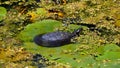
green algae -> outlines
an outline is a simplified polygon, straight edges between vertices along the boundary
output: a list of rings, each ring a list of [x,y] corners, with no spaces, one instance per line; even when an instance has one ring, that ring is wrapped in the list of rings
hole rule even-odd
[[[34,37],[35,36],[39,34],[43,34],[44,33],[53,31],[53,28],[58,27],[60,24],[60,22],[53,20],[46,20],[38,22],[31,24],[27,25],[25,28],[25,30],[20,33],[19,38],[24,41],[32,41],[32,40]]]
[[[4,19],[7,13],[7,12],[6,8],[0,6],[0,21]]]
[[[119,47],[113,44],[107,44],[102,46],[96,45],[97,46],[88,44],[86,45],[78,43],[73,43],[65,45],[64,46],[51,48],[39,46],[32,41],[32,39],[33,39],[35,35],[51,32],[55,31],[56,28],[62,28],[59,26],[63,25],[58,21],[52,20],[44,20],[39,22],[38,22],[31,24],[30,24],[20,33],[18,37],[23,41],[24,41],[23,47],[27,49],[29,52],[42,54],[44,56],[50,60],[53,61],[53,60],[57,62],[70,65],[72,67],[98,67],[100,66],[94,63],[100,62],[101,64],[103,60],[107,60],[108,59],[112,61],[119,59],[120,57],[118,54],[120,53],[118,52],[113,52],[115,51],[119,51],[120,49]],[[70,29],[74,29],[81,26],[75,25],[71,25],[68,27],[73,27]],[[69,28],[68,30],[70,30]],[[104,64],[103,65],[104,67]]]
[[[106,46],[103,46],[103,47],[99,49],[98,47],[99,50],[90,49],[92,50],[86,49],[88,50],[84,51],[85,49],[83,51],[79,51],[77,50],[76,52],[76,49],[80,46],[82,46],[82,44],[69,44],[61,47],[49,48],[44,47],[36,45],[35,43],[27,42],[25,42],[23,47],[25,47],[29,52],[42,54],[44,56],[50,60],[50,61],[54,61],[68,65],[71,65],[69,66],[77,68],[81,67],[96,68],[103,67],[105,68],[107,64],[108,67],[113,66],[119,66],[119,61],[120,55],[119,57],[119,52],[111,52],[113,51],[108,52],[107,50],[105,51],[103,50],[106,49]],[[116,45],[113,45],[114,49],[115,48],[114,50],[120,50],[120,48],[118,47],[116,48]],[[93,52],[91,54],[91,51],[95,51]],[[103,61],[106,61],[104,64]],[[89,45],[85,45],[83,46],[87,46]],[[91,47],[90,44],[89,47]],[[102,51],[103,51],[105,52],[101,52]],[[109,44],[108,45],[109,47]],[[89,53],[86,53],[87,52]],[[97,54],[94,54],[95,53]],[[94,55],[91,55],[92,54]],[[114,64],[115,63],[117,64]]]
[[[39,21],[32,24],[27,25],[24,30],[20,33],[18,37],[25,42],[29,41],[33,41],[32,40],[36,35],[41,34],[42,34],[55,31],[56,29],[60,29],[61,26],[62,28],[62,23],[58,21],[54,20],[42,20],[44,21]],[[75,26],[76,25],[71,25],[70,27],[69,25],[69,28],[74,29],[79,27],[81,27],[77,25]]]
[[[51,28],[53,29],[37,27],[37,31],[34,31],[36,26],[31,27],[33,26],[31,25],[35,23],[34,22],[32,23],[26,22],[26,21],[25,17],[22,18],[22,23],[19,22],[21,22],[20,17],[25,16],[24,15],[24,12],[23,14],[19,16],[17,16],[20,12],[21,14],[18,4],[17,6],[19,9],[16,11],[19,12],[15,15],[11,14],[13,13],[6,14],[10,16],[6,18],[8,19],[12,19],[8,22],[3,22],[6,23],[11,23],[5,26],[5,28],[1,27],[1,29],[0,33],[2,34],[2,38],[0,40],[4,41],[2,39],[7,42],[7,44],[10,44],[14,46],[14,45],[10,43],[14,43],[14,44],[18,43],[14,40],[9,40],[9,37],[11,37],[11,33],[9,33],[9,31],[13,31],[14,32],[19,26],[19,28],[23,28],[25,27],[25,31],[24,29],[20,34],[19,37],[23,42],[23,47],[24,47],[30,52],[35,53],[39,53],[43,55],[47,58],[51,60],[56,61],[60,63],[64,63],[65,65],[69,65],[68,64],[74,67],[75,68],[81,68],[79,67],[88,68],[120,68],[120,62],[119,57],[120,59],[119,53],[120,51],[118,46],[116,46],[120,44],[119,36],[120,37],[119,33],[120,19],[120,15],[119,11],[120,9],[118,0],[108,0],[102,1],[104,0],[99,1],[91,0],[88,1],[84,0],[76,2],[73,0],[72,1],[72,3],[67,2],[69,3],[62,5],[49,5],[48,2],[46,7],[46,4],[47,0],[44,5],[41,6],[43,7],[39,9],[39,8],[35,11],[32,12],[38,12],[36,13],[40,14],[40,20],[44,20],[42,19],[47,18],[52,17],[52,15],[47,17],[47,13],[43,11],[48,11],[43,8],[50,10],[48,9],[58,9],[58,10],[62,8],[65,13],[66,13],[65,16],[68,17],[74,16],[76,17],[75,13],[77,13],[78,17],[79,15],[83,21],[83,23],[94,23],[96,26],[101,28],[104,27],[109,30],[104,30],[106,29],[102,30],[107,32],[101,32],[102,36],[99,38],[97,34],[97,36],[93,35],[95,34],[95,31],[88,31],[86,30],[84,31],[85,33],[79,37],[76,38],[80,38],[79,39],[77,43],[73,44],[66,45],[62,47],[54,48],[48,49],[50,48],[44,48],[35,44],[34,44],[32,40],[35,35],[40,34],[43,32],[44,33],[51,32],[56,30],[56,28],[59,28],[59,24],[54,27]],[[29,4],[33,6],[34,2],[24,2],[24,0],[9,0],[11,1],[6,1],[1,4],[5,4],[6,3],[10,5],[11,5],[12,3],[15,8],[16,4],[15,6],[13,3],[17,3],[20,5],[24,5],[24,7],[28,6]],[[8,62],[8,65],[6,62],[7,67],[13,66],[17,64],[16,63]],[[19,66],[24,66],[24,63],[28,63],[26,62],[22,63],[20,63],[15,66],[15,68]],[[6,45],[4,46],[9,46],[4,43],[3,45],[0,41],[1,46]],[[71,28],[75,28],[76,30],[76,25],[73,27],[69,27]],[[20,56],[23,56],[25,54],[20,54]],[[47,23],[46,26],[43,27],[45,27],[49,26]],[[24,25],[28,25],[27,27],[23,26]],[[31,12],[31,10],[28,10],[28,12]],[[39,28],[44,30],[40,30],[39,30]],[[13,49],[9,48],[11,52],[11,50]],[[11,9],[15,9],[15,10],[17,9],[13,8]],[[3,54],[5,53],[7,52],[3,52]],[[7,54],[9,54],[10,55],[8,51]],[[39,31],[43,31],[42,32],[39,32]],[[18,36],[18,33],[14,33],[17,34]],[[16,59],[18,58],[13,57]],[[0,64],[0,65],[5,66],[1,64]],[[56,24],[55,22],[54,26]],[[18,32],[20,32],[19,29]],[[47,31],[45,32],[44,29],[45,30]],[[118,32],[114,32],[116,31],[118,31]],[[21,41],[20,45],[22,43]],[[33,0],[28,0],[31,1]],[[4,31],[3,33],[1,32]],[[13,42],[8,42],[11,41]],[[113,43],[112,45],[110,44]],[[15,49],[18,50],[20,49]],[[17,18],[17,22],[16,20]],[[14,27],[13,25],[14,23]],[[22,33],[23,31],[23,35]],[[28,31],[28,35],[27,33]],[[100,41],[100,45],[99,43]]]

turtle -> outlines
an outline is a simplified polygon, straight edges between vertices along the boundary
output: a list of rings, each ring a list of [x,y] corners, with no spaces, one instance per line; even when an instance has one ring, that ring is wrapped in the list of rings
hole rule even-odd
[[[40,34],[34,37],[33,41],[38,45],[46,47],[56,47],[65,45],[71,43],[71,39],[78,35],[79,35],[79,34],[82,30],[82,28],[79,28],[75,30],[71,33],[71,32],[57,31],[52,32],[44,34]]]

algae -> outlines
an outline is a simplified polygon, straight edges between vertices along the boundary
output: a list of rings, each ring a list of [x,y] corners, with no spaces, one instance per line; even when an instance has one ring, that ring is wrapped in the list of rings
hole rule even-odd
[[[20,67],[20,68],[24,67],[31,68],[38,68],[39,63],[38,65],[36,62],[30,61],[32,60],[30,57],[37,53],[42,55],[48,59],[50,60],[45,63],[41,63],[46,65],[46,67],[51,68],[74,68],[80,67],[87,68],[119,68],[120,66],[120,59],[119,61],[120,55],[119,56],[120,48],[120,23],[120,14],[119,10],[120,10],[119,0],[66,0],[48,0],[3,0],[0,1],[0,7],[5,8],[0,11],[0,14],[3,10],[2,17],[0,20],[0,56],[1,54],[0,61],[0,66],[3,67],[7,68],[11,67],[15,68]],[[85,26],[81,25],[83,27],[83,31],[81,35],[72,40],[74,43],[66,45],[61,47],[53,48],[47,48],[36,45],[32,40],[34,36],[38,34],[50,32],[58,30],[69,31],[71,32],[78,27],[81,27],[78,25],[82,23],[83,24],[90,24],[95,25],[95,29],[90,30],[89,26]],[[52,21],[52,24],[48,24],[51,23]]]
[[[7,12],[6,8],[0,6],[0,21],[4,19],[7,13]]]

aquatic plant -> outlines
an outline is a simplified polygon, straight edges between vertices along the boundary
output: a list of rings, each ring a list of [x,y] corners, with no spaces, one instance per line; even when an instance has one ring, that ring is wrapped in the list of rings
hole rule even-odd
[[[0,46],[4,48],[0,48],[0,53],[1,57],[0,62],[0,67],[4,66],[8,68],[10,67],[15,68],[19,67],[21,68],[25,67],[26,68],[31,68],[31,62],[27,62],[26,59],[29,60],[31,59],[27,59],[27,55],[30,52],[34,53],[38,53],[44,56],[52,62],[52,61],[57,63],[52,63],[48,62],[48,64],[54,65],[50,68],[65,68],[66,65],[66,68],[81,68],[79,67],[86,68],[120,68],[120,59],[119,61],[120,55],[120,37],[120,27],[119,29],[120,23],[120,14],[119,10],[120,10],[119,4],[119,0],[61,0],[57,1],[49,0],[1,0],[0,2],[0,6],[5,8],[6,9],[8,14],[5,14],[0,21]],[[90,24],[95,25],[95,29],[91,30],[90,31],[88,27],[85,27],[82,34],[71,41],[75,41],[74,43],[60,47],[52,48],[47,48],[36,45],[32,40],[34,36],[38,34],[52,32],[58,30],[73,31],[79,26],[69,24],[72,22],[76,24],[82,23],[85,24]],[[59,21],[64,20],[65,17],[65,22],[63,23],[69,25],[67,26],[62,26],[61,22]],[[22,46],[23,49],[23,47],[27,50],[28,50],[26,55],[26,51],[18,50]],[[17,41],[15,38],[17,36],[24,42]],[[20,47],[16,47],[15,50],[13,47],[17,45],[18,46],[19,45]],[[14,46],[9,48],[9,44],[10,45]],[[43,21],[38,21],[38,20],[42,20]],[[55,19],[53,20],[49,20],[51,19]],[[58,2],[60,3],[55,3]]]
[[[0,21],[4,19],[7,13],[7,12],[6,8],[0,6]]]
[[[37,23],[30,24],[20,33],[18,37],[23,41],[23,47],[27,49],[29,51],[33,53],[38,53],[49,59],[51,61],[55,61],[55,62],[64,64],[69,66],[72,67],[78,68],[79,67],[96,67],[94,68],[99,67],[106,67],[105,65],[107,65],[107,67],[114,66],[113,67],[119,66],[119,62],[118,61],[120,57],[119,52],[116,52],[120,50],[120,48],[114,44],[109,44],[98,46],[100,45],[92,45],[88,44],[84,45],[86,44],[74,43],[68,44],[64,46],[58,47],[54,47],[52,48],[39,46],[33,42],[33,39],[35,35],[45,33],[54,31],[56,28],[59,29],[57,28],[61,29],[60,25],[61,26],[62,25],[59,21],[51,20],[42,20],[44,21],[35,22]],[[72,29],[74,29],[79,27],[81,26],[75,25],[71,25],[68,27],[72,27]],[[117,64],[112,64],[112,63],[116,63]],[[71,31],[73,30],[67,29]],[[114,57],[115,56],[117,57]],[[104,62],[105,61],[107,62]],[[110,64],[112,65],[109,65]]]

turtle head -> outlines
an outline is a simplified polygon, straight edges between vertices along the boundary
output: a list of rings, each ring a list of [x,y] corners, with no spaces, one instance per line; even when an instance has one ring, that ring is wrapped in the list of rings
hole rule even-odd
[[[80,28],[77,29],[72,32],[72,37],[79,36],[80,32],[83,30],[81,26]]]

